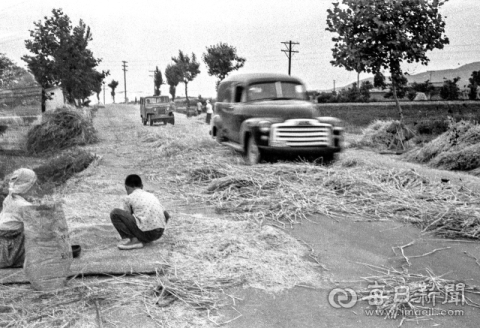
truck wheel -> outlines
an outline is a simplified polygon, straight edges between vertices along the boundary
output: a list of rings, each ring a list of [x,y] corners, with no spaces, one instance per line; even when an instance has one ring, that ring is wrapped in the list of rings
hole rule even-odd
[[[152,117],[150,114],[148,117],[148,122],[150,126],[153,126],[153,122]]]
[[[261,151],[260,150],[257,145],[253,136],[249,136],[245,157],[245,160],[248,165],[254,165],[259,163],[262,159]]]
[[[221,130],[217,128],[216,134],[215,137],[216,142],[220,144],[221,143],[226,140],[225,139],[222,134]]]

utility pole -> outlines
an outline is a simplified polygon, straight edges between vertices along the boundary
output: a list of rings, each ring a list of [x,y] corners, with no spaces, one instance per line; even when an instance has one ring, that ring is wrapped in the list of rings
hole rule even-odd
[[[152,75],[148,75],[151,77],[153,77],[154,87],[154,91],[153,96],[157,95],[155,93],[155,71],[150,71],[149,72],[154,74]]]
[[[123,65],[121,66],[123,66],[124,76],[124,93],[125,105],[127,102],[127,97],[126,80],[126,75],[127,69],[125,69],[129,66],[125,65],[128,63],[126,61],[122,61]]]
[[[337,81],[333,80],[333,91],[335,94],[335,82]]]
[[[286,50],[280,50],[285,53],[288,59],[288,75],[291,75],[291,61],[292,55],[293,53],[297,53],[300,51],[296,51],[292,50],[292,45],[297,45],[300,43],[296,42],[289,41],[285,42],[280,42],[282,43],[286,46]]]
[[[103,103],[105,106],[105,83],[103,80],[102,84],[103,82],[103,101],[104,99]]]

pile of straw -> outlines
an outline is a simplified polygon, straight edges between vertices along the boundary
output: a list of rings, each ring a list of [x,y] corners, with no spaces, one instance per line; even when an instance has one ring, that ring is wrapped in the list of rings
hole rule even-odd
[[[163,307],[158,304],[158,297],[155,293],[158,289],[158,285],[152,277],[139,275],[125,280],[121,277],[80,279],[72,279],[66,288],[51,292],[41,292],[33,291],[28,285],[0,285],[0,327],[71,327],[76,328],[95,327],[113,327],[129,325],[136,326],[146,322],[153,325],[176,327],[212,327],[211,320],[219,320],[219,315],[209,315],[206,319],[202,312],[189,310],[190,305],[181,303],[168,307]],[[139,321],[139,317],[148,319]]]
[[[53,188],[63,184],[75,174],[84,170],[98,157],[96,155],[81,149],[74,149],[70,150],[67,150],[51,158],[44,164],[33,169],[37,175],[41,189],[45,192],[51,192]]]
[[[359,141],[351,144],[351,147],[368,147],[383,150],[389,150],[393,149],[398,150],[404,150],[407,146],[407,142],[414,137],[414,132],[406,126],[398,121],[388,121],[376,120],[363,130],[362,137]]]
[[[404,155],[405,159],[413,162],[426,163],[432,167],[449,170],[472,171],[480,167],[480,125],[467,121],[461,121],[459,122],[450,122],[448,131],[442,134],[435,139],[421,147],[413,149]]]
[[[465,305],[480,308],[480,305],[471,300],[471,295],[480,294],[479,287],[466,285],[464,282],[444,279],[435,275],[427,268],[427,275],[411,273],[405,270],[399,271],[393,268],[389,269],[371,265],[366,265],[378,274],[362,278],[369,284],[369,288],[359,291],[360,300],[366,301],[380,313],[390,319],[403,318],[399,326],[405,321],[416,321],[426,319],[434,315],[435,311],[427,311],[430,310],[441,310],[442,304],[454,305]],[[417,315],[424,313],[424,315]]]
[[[44,119],[42,123],[33,127],[28,133],[26,146],[28,151],[33,154],[37,154],[42,153],[60,150],[78,145],[84,145],[98,142],[97,133],[93,126],[92,118],[84,115],[78,111],[65,108],[66,109],[59,109],[51,113],[44,114]]]
[[[219,213],[223,213],[237,220],[250,220],[261,223],[267,222],[283,227],[290,226],[314,214],[321,214],[333,216],[349,216],[361,220],[380,220],[395,219],[417,224],[425,231],[431,231],[438,235],[451,238],[480,238],[480,209],[478,205],[479,194],[464,187],[443,184],[439,181],[432,181],[413,170],[399,169],[389,169],[353,159],[344,159],[327,168],[305,163],[295,163],[252,166],[238,166],[226,164],[222,162],[204,165],[203,170],[216,172],[221,178],[213,176],[195,180],[188,177],[192,173],[187,171],[176,179],[180,185],[180,193],[187,201],[212,206]],[[182,180],[189,183],[182,186]]]

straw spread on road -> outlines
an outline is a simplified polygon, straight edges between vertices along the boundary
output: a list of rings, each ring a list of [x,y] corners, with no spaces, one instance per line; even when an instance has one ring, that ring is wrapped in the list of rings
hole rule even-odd
[[[223,306],[235,304],[234,286],[251,287],[276,292],[299,285],[321,287],[328,277],[319,262],[308,261],[309,249],[283,231],[313,215],[346,216],[362,220],[400,220],[417,224],[424,230],[449,238],[480,238],[480,215],[478,211],[478,192],[459,186],[433,181],[413,170],[389,168],[343,154],[338,162],[328,168],[307,163],[281,163],[246,166],[238,154],[216,144],[208,135],[208,127],[198,118],[187,119],[179,115],[176,126],[143,127],[138,118],[137,110],[126,106],[109,106],[99,112],[94,122],[100,136],[100,143],[83,147],[86,151],[97,154],[98,158],[88,169],[70,179],[56,194],[64,200],[68,223],[75,227],[109,222],[108,212],[119,205],[119,198],[124,195],[123,180],[127,173],[141,174],[147,189],[157,194],[174,216],[163,239],[169,254],[164,260],[171,268],[163,275],[149,277],[72,280],[66,289],[52,295],[32,293],[27,286],[0,286],[0,293],[14,301],[2,305],[3,312],[8,314],[7,324],[30,326],[65,324],[76,327],[95,326],[97,320],[114,327],[119,312],[133,307],[162,327],[211,326],[236,318],[224,318],[217,310]],[[98,306],[105,315],[98,319]]]

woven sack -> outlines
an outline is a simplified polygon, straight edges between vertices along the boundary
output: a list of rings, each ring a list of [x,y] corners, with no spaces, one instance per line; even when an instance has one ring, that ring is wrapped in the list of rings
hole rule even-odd
[[[61,204],[47,204],[26,206],[23,211],[25,238],[25,256],[24,271],[25,275],[32,285],[34,289],[43,291],[63,288],[66,284],[66,279],[70,273],[70,268],[72,261],[72,254],[69,237],[67,224]]]

